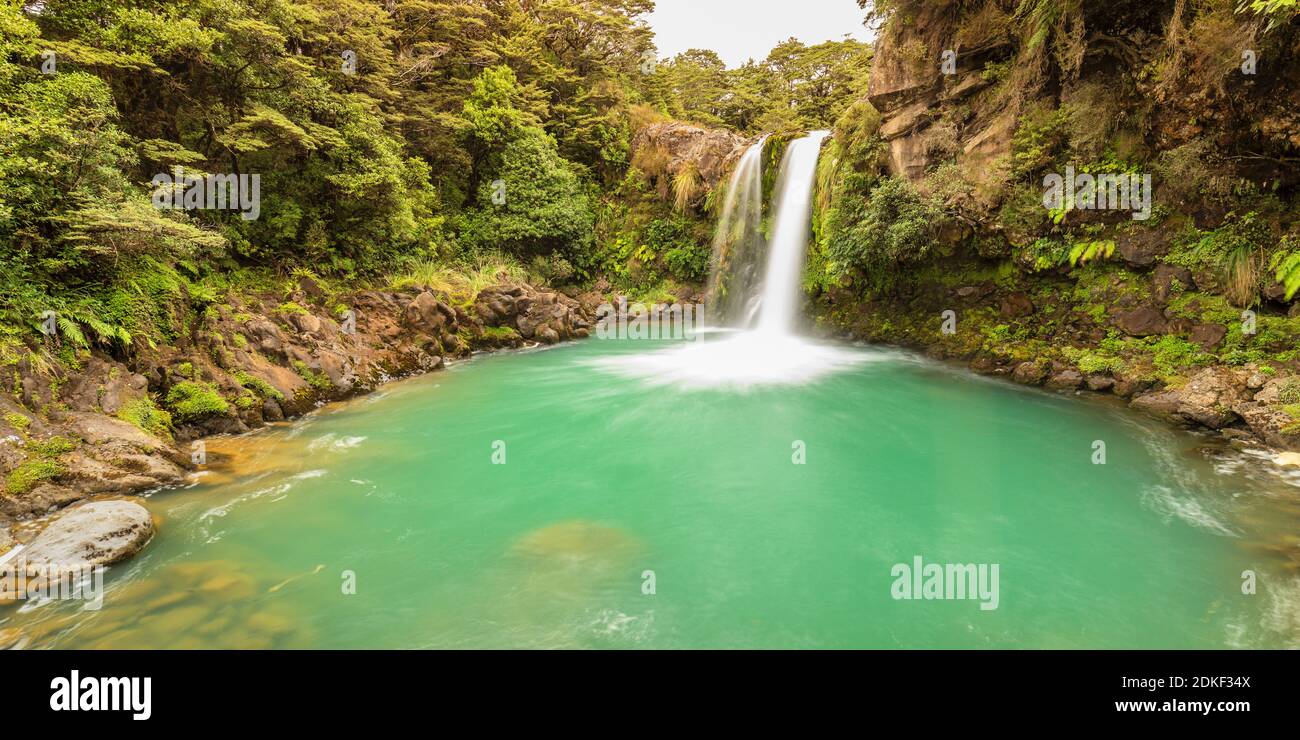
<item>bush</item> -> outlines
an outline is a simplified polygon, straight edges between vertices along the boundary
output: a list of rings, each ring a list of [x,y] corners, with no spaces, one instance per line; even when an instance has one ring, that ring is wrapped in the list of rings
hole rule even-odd
[[[489,174],[479,186],[476,200],[480,209],[463,219],[462,238],[471,248],[487,249],[495,246],[518,257],[560,252],[571,258],[588,250],[594,239],[595,216],[590,200],[570,165],[559,156],[554,139],[540,130],[527,128],[504,148],[499,168]],[[499,189],[493,184],[499,180],[503,186],[503,203],[492,202]]]
[[[865,201],[850,197],[835,206],[828,215],[828,256],[841,267],[854,267],[878,274],[896,264],[923,261],[931,255],[936,224],[942,217],[942,212],[935,203],[926,199],[904,178],[887,177],[881,180]]]

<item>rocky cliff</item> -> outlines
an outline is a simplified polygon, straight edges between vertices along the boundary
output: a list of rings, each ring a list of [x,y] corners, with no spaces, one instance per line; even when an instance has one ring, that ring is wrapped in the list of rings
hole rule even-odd
[[[328,294],[315,281],[301,278],[287,301],[282,294],[243,295],[200,314],[203,319],[175,344],[121,359],[97,350],[77,360],[76,366],[42,363],[34,352],[13,366],[13,394],[0,397],[0,465],[6,481],[0,496],[0,553],[36,534],[40,527],[23,526],[21,535],[9,534],[10,526],[89,498],[120,496],[179,483],[206,459],[198,440],[207,435],[239,433],[304,413],[324,402],[367,392],[389,379],[442,368],[446,361],[477,351],[557,342],[587,336],[601,298],[597,293],[573,296],[509,280],[481,290],[471,302],[460,306],[448,295],[427,290],[380,291]],[[336,311],[342,304],[351,307],[348,317]]]
[[[957,2],[898,1],[885,14],[865,99],[836,129],[830,175],[825,178],[809,283],[815,285],[813,307],[824,327],[856,337],[913,347],[1027,384],[1115,393],[1139,409],[1181,424],[1217,430],[1235,442],[1262,442],[1281,449],[1300,449],[1300,310],[1284,267],[1300,245],[1296,190],[1300,171],[1300,22],[1293,10],[1270,15],[1227,0],[1084,4],[1058,0]],[[1074,173],[1151,180],[1149,213],[1087,200],[1054,210],[1044,199],[1050,177]]]

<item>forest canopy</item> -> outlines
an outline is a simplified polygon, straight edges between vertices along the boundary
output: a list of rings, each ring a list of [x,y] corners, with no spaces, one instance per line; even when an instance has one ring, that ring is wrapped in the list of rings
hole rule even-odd
[[[652,0],[196,0],[182,4],[150,0],[0,0],[0,265],[2,329],[7,336],[30,335],[38,314],[52,308],[105,344],[130,345],[134,333],[165,340],[162,305],[183,292],[193,300],[257,270],[283,274],[297,267],[349,279],[377,276],[409,264],[459,261],[488,250],[524,260],[560,260],[587,276],[612,259],[596,236],[610,197],[637,197],[629,182],[630,142],[637,126],[668,117],[742,132],[828,128],[864,88],[871,48],[851,39],[809,46],[790,39],[765,58],[728,71],[713,52],[692,51],[659,62],[646,19]],[[230,209],[167,210],[151,204],[151,180],[180,168],[191,177],[257,175],[260,193],[259,217],[248,220]],[[661,251],[698,249],[708,238],[687,223],[693,217],[643,205],[640,216],[612,228],[683,236]],[[698,258],[681,271],[698,278]]]

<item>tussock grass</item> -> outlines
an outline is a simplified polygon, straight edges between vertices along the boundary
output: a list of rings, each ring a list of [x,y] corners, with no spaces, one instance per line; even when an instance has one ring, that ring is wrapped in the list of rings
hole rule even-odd
[[[481,291],[491,286],[505,282],[525,282],[529,272],[514,258],[503,253],[494,251],[475,256],[466,262],[451,264],[434,260],[426,260],[412,264],[403,273],[390,276],[387,283],[394,289],[421,289],[443,294],[459,305],[467,305],[473,302]]]

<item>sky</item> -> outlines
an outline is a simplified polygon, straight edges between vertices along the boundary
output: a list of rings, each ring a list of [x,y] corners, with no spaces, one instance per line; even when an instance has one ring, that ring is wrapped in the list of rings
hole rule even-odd
[[[751,58],[761,62],[775,45],[793,36],[809,45],[831,40],[841,40],[846,33],[865,41],[871,38],[862,24],[864,13],[854,0],[656,0],[656,11],[647,18],[656,35],[656,44],[661,58],[667,58],[692,48],[711,49],[717,52],[729,68],[738,67]]]

